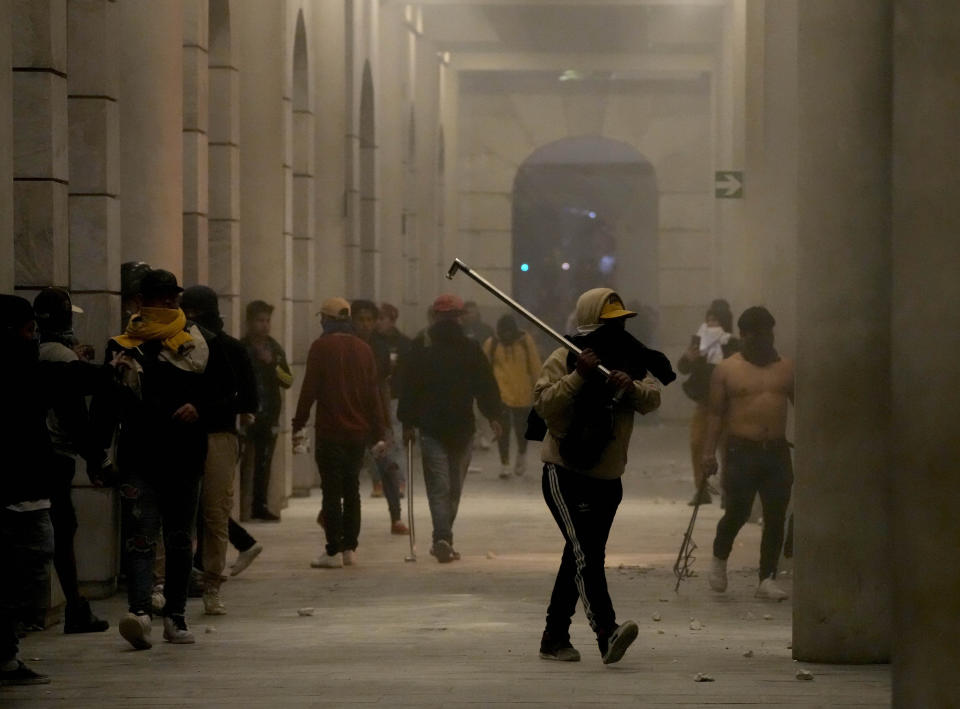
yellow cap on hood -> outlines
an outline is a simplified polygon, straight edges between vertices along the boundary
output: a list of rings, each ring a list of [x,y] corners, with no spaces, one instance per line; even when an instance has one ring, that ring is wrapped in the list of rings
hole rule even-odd
[[[634,317],[636,313],[625,309],[621,298],[614,290],[607,288],[594,288],[583,293],[578,300],[576,310],[577,314],[578,328],[582,331],[588,331],[594,329],[604,322],[616,319]]]

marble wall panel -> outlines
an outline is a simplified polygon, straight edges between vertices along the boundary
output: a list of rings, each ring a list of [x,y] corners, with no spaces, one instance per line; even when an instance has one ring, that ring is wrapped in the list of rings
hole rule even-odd
[[[84,291],[104,290],[117,292],[120,287],[120,206],[118,200],[106,195],[70,195],[69,200],[70,267],[70,284],[72,289]]]
[[[684,269],[660,269],[659,274],[659,296],[661,305],[702,307],[703,302],[709,304],[713,290],[711,268],[686,268]]]
[[[117,102],[97,97],[69,98],[69,173],[71,193],[117,195],[119,190],[118,157],[119,147],[119,116]]]
[[[208,214],[211,219],[226,219],[238,217],[240,212],[239,195],[239,187],[240,151],[235,145],[211,144],[208,148],[209,171],[208,200]]]
[[[208,98],[208,111],[209,115],[207,129],[210,141],[218,143],[231,143],[235,145],[239,143],[238,121],[239,71],[231,67],[210,66],[208,72],[209,91]]]
[[[70,0],[67,4],[67,28],[69,39],[67,44],[68,78],[69,91],[72,96],[98,96],[115,98],[118,94],[117,71],[118,42],[116,1],[111,0]]]
[[[194,46],[184,46],[183,51],[183,126],[185,130],[193,130],[206,132],[208,123],[209,78],[207,53],[201,48]]]
[[[24,178],[50,178],[65,181],[69,180],[67,118],[67,83],[65,78],[48,72],[14,72],[13,83],[14,154],[14,176]]]
[[[12,62],[14,67],[52,69],[64,75],[67,71],[66,26],[66,0],[13,0],[13,27]]]
[[[14,216],[15,278],[17,285],[26,286],[69,285],[69,256],[67,214],[67,185],[49,180],[14,182]]]
[[[182,135],[183,147],[183,213],[200,213],[206,215],[208,211],[209,189],[208,183],[209,172],[207,138],[205,134],[192,131],[184,131]]]
[[[661,229],[659,233],[659,267],[663,269],[696,267],[701,268],[710,268],[712,264],[712,238],[710,233],[705,231],[671,230],[665,230]]]

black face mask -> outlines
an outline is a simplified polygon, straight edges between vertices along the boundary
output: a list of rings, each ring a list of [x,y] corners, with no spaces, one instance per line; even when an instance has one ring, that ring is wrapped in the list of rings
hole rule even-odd
[[[774,336],[772,332],[767,333],[753,334],[743,339],[742,346],[742,355],[747,361],[756,366],[763,367],[775,362],[779,361],[780,357],[774,346]]]

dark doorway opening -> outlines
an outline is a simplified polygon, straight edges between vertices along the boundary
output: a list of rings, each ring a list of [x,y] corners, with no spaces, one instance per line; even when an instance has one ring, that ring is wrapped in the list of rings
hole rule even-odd
[[[593,135],[559,140],[537,149],[520,167],[514,183],[512,212],[513,256],[512,284],[515,297],[554,327],[566,333],[575,329],[574,307],[580,292],[599,286],[613,287],[641,316],[630,321],[630,329],[645,342],[654,341],[658,300],[658,194],[654,168],[636,149],[625,143]]]

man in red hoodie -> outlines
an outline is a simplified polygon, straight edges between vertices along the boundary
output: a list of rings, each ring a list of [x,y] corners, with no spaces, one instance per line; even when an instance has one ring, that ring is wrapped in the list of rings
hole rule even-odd
[[[313,403],[317,403],[315,422],[316,447],[315,452],[322,487],[322,510],[327,541],[325,554],[310,564],[315,568],[336,568],[354,564],[360,526],[359,472],[362,466],[366,447],[383,440],[388,427],[381,397],[376,360],[370,346],[353,333],[349,303],[341,298],[329,298],[320,306],[324,333],[310,347],[305,376],[292,426],[295,443],[303,439],[301,432],[308,420]]]

